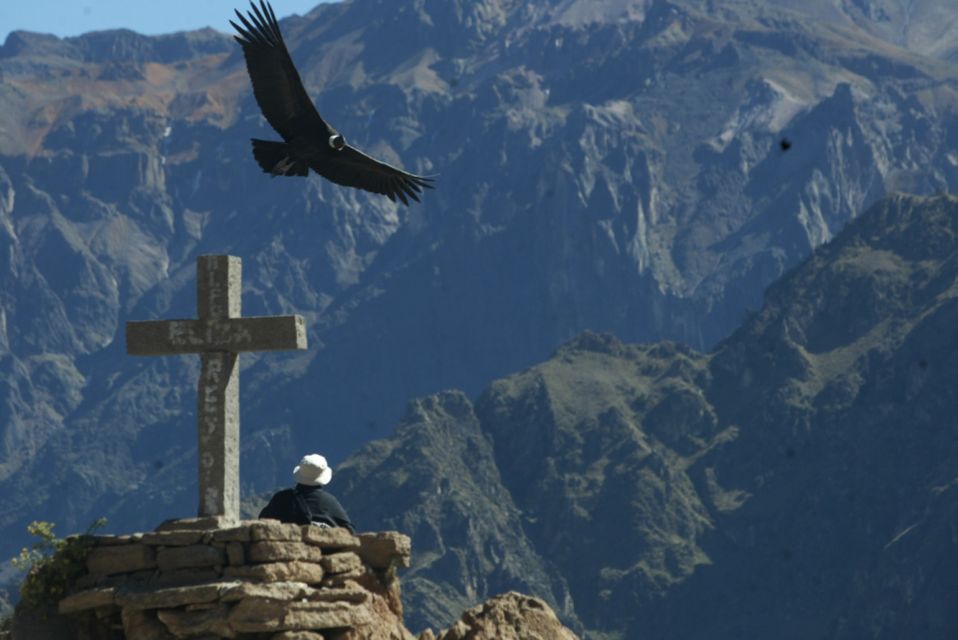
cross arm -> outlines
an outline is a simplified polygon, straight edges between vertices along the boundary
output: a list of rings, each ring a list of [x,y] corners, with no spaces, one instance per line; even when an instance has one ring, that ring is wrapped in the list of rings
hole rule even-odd
[[[307,349],[305,322],[301,315],[287,316],[201,319],[127,322],[126,327],[127,352],[132,355],[170,355],[220,351],[233,352]]]

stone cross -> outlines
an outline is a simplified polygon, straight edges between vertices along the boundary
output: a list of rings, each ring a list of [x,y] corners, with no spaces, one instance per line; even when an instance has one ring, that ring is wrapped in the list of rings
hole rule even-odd
[[[241,317],[241,258],[225,256],[200,256],[197,260],[197,301],[198,319],[134,322],[126,323],[127,352],[132,355],[167,355],[197,353],[201,355],[202,367],[198,387],[198,421],[199,516],[227,525],[239,521],[239,352],[304,349],[308,346],[303,316]]]

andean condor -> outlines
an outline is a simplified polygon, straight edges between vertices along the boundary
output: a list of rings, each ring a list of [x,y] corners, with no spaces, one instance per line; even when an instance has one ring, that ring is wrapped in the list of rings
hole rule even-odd
[[[252,139],[253,155],[263,171],[274,176],[307,176],[309,169],[335,183],[385,195],[394,201],[398,198],[407,206],[409,197],[418,202],[423,188],[433,188],[433,179],[409,173],[374,159],[346,143],[345,138],[322,118],[308,96],[283,40],[274,12],[268,2],[261,0],[258,8],[251,0],[248,18],[235,11],[243,26],[230,22],[239,35],[234,37],[242,46],[255,98],[265,118],[282,138],[283,142]]]

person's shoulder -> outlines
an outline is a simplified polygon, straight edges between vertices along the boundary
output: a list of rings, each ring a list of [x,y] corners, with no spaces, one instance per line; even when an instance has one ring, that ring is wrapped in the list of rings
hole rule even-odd
[[[293,489],[289,488],[279,490],[272,495],[271,500],[280,500],[291,497],[293,494]]]
[[[321,495],[321,500],[325,503],[329,505],[333,505],[337,507],[341,508],[341,505],[339,501],[335,496],[335,495],[327,491],[323,491]]]

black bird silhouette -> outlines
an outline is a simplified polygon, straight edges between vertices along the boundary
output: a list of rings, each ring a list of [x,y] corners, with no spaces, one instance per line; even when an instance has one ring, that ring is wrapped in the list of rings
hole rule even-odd
[[[791,141],[787,138],[782,138],[779,143],[780,147],[783,152],[788,151],[792,145]]]
[[[305,90],[282,37],[273,9],[268,2],[261,0],[259,8],[251,1],[247,19],[236,9],[236,14],[243,26],[230,22],[239,35],[234,37],[242,47],[255,98],[265,118],[285,142],[252,139],[253,155],[263,171],[274,176],[307,176],[310,169],[334,183],[385,195],[393,201],[398,197],[407,206],[409,197],[418,202],[423,188],[433,188],[433,179],[409,173],[374,159],[348,144],[343,136],[320,116]]]

